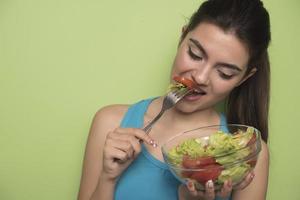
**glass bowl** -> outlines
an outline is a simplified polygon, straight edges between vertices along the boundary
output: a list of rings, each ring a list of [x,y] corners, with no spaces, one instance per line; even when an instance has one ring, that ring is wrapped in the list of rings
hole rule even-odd
[[[165,162],[175,177],[183,183],[189,180],[193,181],[197,190],[204,191],[206,182],[212,180],[216,191],[221,189],[225,180],[231,179],[233,187],[241,182],[248,173],[255,167],[258,156],[261,150],[261,138],[259,130],[253,127],[239,124],[229,124],[225,126],[218,125],[203,127],[183,132],[169,139],[166,143],[162,145],[162,151]]]

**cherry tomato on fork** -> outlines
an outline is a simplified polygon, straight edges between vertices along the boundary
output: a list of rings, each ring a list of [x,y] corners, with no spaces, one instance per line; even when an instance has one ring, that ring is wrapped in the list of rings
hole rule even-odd
[[[184,85],[190,89],[194,89],[197,88],[197,84],[193,81],[185,77],[179,76],[174,76],[173,79],[174,80],[179,83],[183,84]]]

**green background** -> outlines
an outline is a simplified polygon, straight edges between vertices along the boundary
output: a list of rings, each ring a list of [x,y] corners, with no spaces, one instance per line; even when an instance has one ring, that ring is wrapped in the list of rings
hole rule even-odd
[[[133,0],[129,1],[95,0],[0,0],[0,200],[57,200],[76,199],[80,179],[81,167],[85,144],[90,124],[94,113],[102,106],[114,103],[132,103],[146,97],[163,94],[168,84],[169,73],[182,27],[200,2],[195,0],[153,0],[149,1]],[[268,200],[300,199],[299,183],[300,175],[300,164],[299,153],[300,149],[299,120],[299,87],[300,71],[299,64],[300,26],[300,0],[265,0],[264,3],[271,13],[272,41],[270,48],[270,53],[272,68],[272,86],[270,118],[270,178],[268,196]]]

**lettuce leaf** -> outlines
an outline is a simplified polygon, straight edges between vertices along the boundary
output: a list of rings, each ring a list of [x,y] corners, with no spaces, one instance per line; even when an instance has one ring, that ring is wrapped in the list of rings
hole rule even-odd
[[[181,164],[183,155],[188,155],[192,158],[195,158],[205,156],[209,154],[205,151],[204,145],[200,140],[196,139],[188,139],[186,140],[174,148],[171,149],[168,153],[168,157],[171,163],[176,165],[180,165]]]
[[[196,158],[206,156],[211,156],[216,158],[216,162],[222,165],[226,168],[226,165],[232,163],[248,156],[251,152],[250,148],[246,146],[249,141],[252,137],[254,133],[254,129],[248,128],[246,132],[240,130],[233,135],[222,131],[218,131],[214,133],[207,138],[191,138],[184,141],[175,147],[171,149],[168,153],[168,158],[171,163],[175,165],[180,166],[181,165],[183,156],[187,155],[192,158]],[[225,156],[221,155],[228,154]]]
[[[227,169],[222,170],[222,171],[219,177],[218,178],[217,182],[220,183],[224,183],[226,179],[227,180],[230,179],[233,181],[231,182],[236,182],[242,179],[245,175],[250,169],[251,168],[249,164],[243,163],[244,164],[234,166]]]

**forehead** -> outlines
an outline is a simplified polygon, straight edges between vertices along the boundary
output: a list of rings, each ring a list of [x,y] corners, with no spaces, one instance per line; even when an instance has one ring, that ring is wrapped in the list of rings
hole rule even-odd
[[[241,67],[246,67],[249,59],[249,52],[247,47],[245,43],[244,43],[237,37],[233,31],[225,31],[219,27],[211,23],[203,22],[198,25],[195,29],[188,33],[184,41],[188,43],[191,38],[197,40],[201,45],[204,49],[209,58],[215,61],[222,62],[226,62],[235,64]]]

